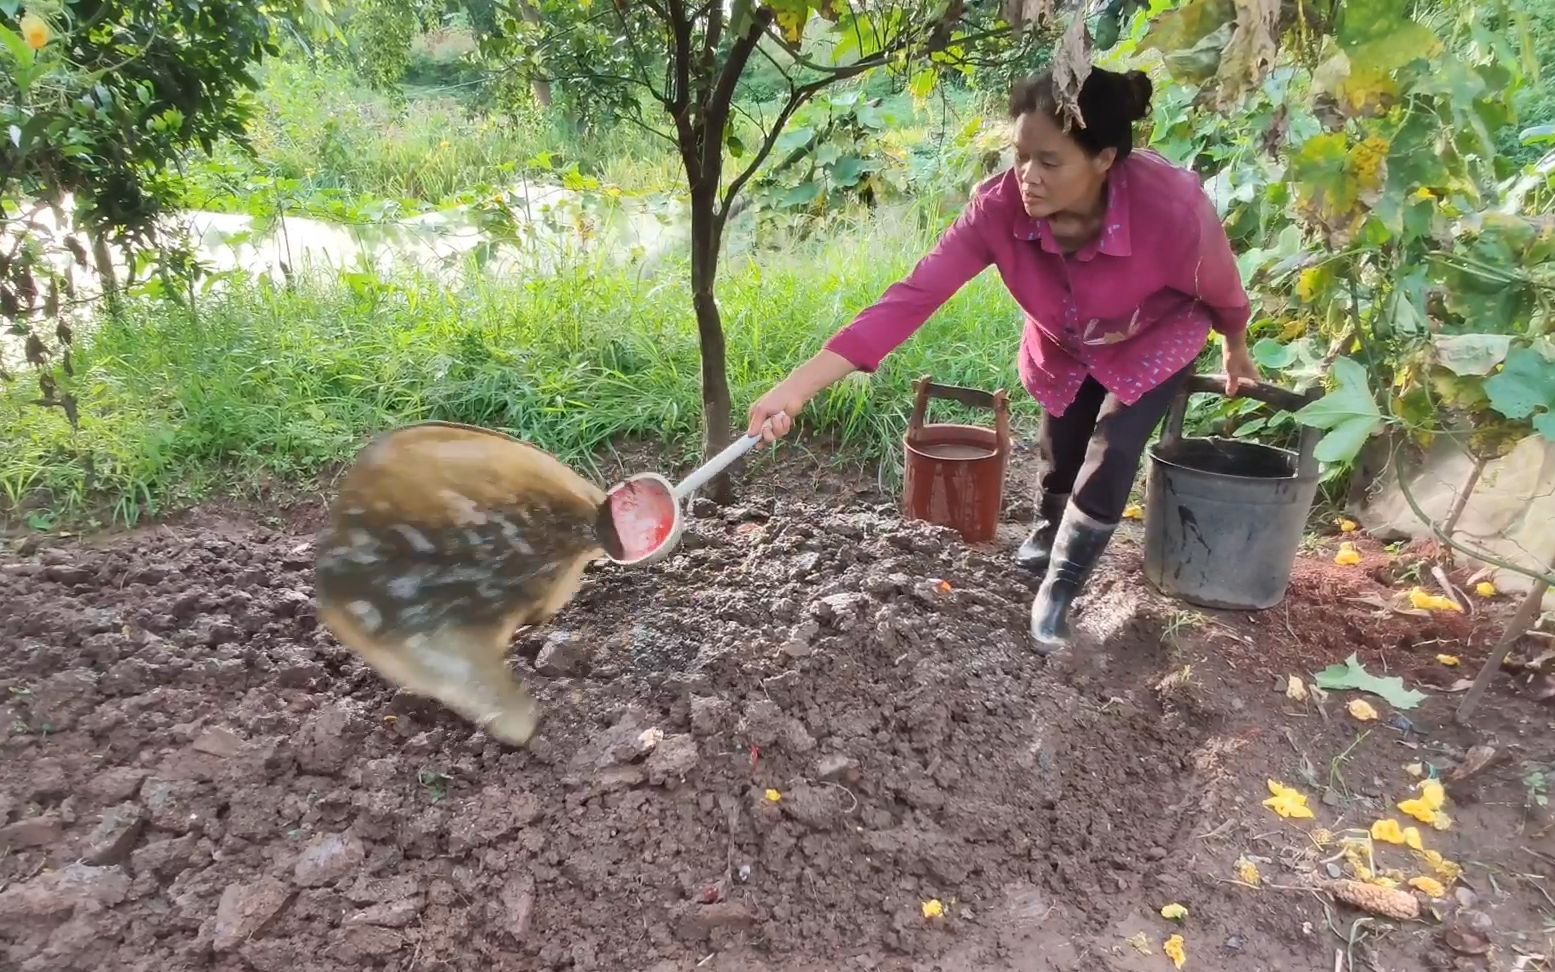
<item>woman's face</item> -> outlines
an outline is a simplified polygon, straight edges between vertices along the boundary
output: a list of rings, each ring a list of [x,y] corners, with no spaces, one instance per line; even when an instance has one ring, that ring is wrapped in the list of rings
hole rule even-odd
[[[1034,218],[1045,219],[1061,212],[1088,216],[1100,209],[1107,174],[1115,158],[1115,149],[1109,148],[1094,156],[1088,154],[1043,111],[1022,113],[1014,122],[1012,135],[1015,154],[1015,170],[1020,182],[1023,201],[1027,213]]]

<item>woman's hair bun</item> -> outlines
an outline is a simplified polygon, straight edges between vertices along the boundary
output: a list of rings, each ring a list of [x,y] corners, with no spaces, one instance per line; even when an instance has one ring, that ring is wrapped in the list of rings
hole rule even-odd
[[[1153,93],[1153,83],[1145,72],[1136,70],[1125,73],[1124,79],[1132,100],[1131,120],[1141,120],[1149,116],[1151,112]]]

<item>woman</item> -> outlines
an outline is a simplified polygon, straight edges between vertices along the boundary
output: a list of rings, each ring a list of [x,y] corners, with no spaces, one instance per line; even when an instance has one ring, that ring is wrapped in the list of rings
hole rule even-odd
[[[1010,102],[1015,167],[981,184],[959,219],[914,270],[752,407],[750,430],[772,440],[791,431],[791,419],[812,397],[854,371],[872,372],[965,283],[992,264],[1026,315],[1018,360],[1022,383],[1042,406],[1036,522],[1016,562],[1045,576],[1032,606],[1031,633],[1043,654],[1069,643],[1069,607],[1112,536],[1126,505],[1145,445],[1214,329],[1222,336],[1228,395],[1259,379],[1245,340],[1250,308],[1227,237],[1196,176],[1149,152],[1134,153],[1132,123],[1148,115],[1153,85],[1142,72],[1091,71],[1077,99],[1084,125],[1064,126],[1049,73],[1016,84]]]

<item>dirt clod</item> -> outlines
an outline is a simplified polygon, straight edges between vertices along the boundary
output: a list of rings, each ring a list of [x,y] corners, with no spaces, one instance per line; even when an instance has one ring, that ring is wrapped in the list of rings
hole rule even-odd
[[[118,864],[126,860],[141,834],[146,823],[146,813],[138,804],[126,803],[107,809],[98,824],[88,836],[82,848],[81,859],[89,864],[106,865]]]
[[[262,932],[265,927],[281,910],[291,898],[291,889],[273,878],[262,878],[250,883],[228,885],[222,892],[216,910],[212,947],[218,952],[229,951]]]
[[[296,861],[293,876],[296,883],[304,887],[315,887],[334,883],[352,874],[364,860],[365,852],[362,842],[352,833],[320,835],[309,842]]]

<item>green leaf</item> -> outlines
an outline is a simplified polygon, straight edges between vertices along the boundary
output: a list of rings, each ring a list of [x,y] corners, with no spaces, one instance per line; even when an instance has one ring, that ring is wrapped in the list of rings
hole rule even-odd
[[[912,78],[909,87],[910,92],[915,99],[924,100],[932,94],[937,84],[938,78],[937,72],[930,70],[918,71]]]
[[[0,26],[0,42],[21,69],[31,68],[35,56],[32,49],[20,35],[4,26]]]
[[[1534,427],[1547,438],[1555,439],[1555,364],[1532,348],[1520,348],[1507,357],[1504,368],[1486,381],[1484,387],[1492,407],[1505,417],[1515,420],[1533,418]]]
[[[1355,654],[1351,654],[1343,665],[1333,665],[1316,674],[1314,682],[1319,688],[1329,691],[1342,690],[1355,690],[1375,695],[1383,699],[1396,709],[1406,710],[1415,708],[1428,697],[1423,692],[1406,688],[1401,678],[1397,676],[1379,677],[1368,672]]]
[[[1284,345],[1272,338],[1262,338],[1252,347],[1251,352],[1253,359],[1260,367],[1273,370],[1283,370],[1297,361],[1295,345]]]
[[[1555,142],[1555,123],[1530,127],[1522,131],[1519,137],[1521,142],[1526,145],[1548,142]]]
[[[1343,463],[1353,460],[1371,434],[1384,425],[1384,419],[1368,388],[1367,374],[1360,364],[1347,357],[1341,357],[1334,363],[1333,372],[1335,386],[1333,390],[1299,410],[1295,416],[1301,424],[1325,430],[1329,433],[1317,444],[1314,454],[1320,461],[1328,463]]]
[[[851,156],[840,159],[832,168],[830,172],[830,179],[833,184],[843,188],[851,188],[857,185],[866,169],[865,163],[859,159]]]
[[[1474,333],[1454,335],[1437,335],[1432,339],[1438,363],[1460,376],[1486,376],[1507,358],[1511,342],[1511,335]]]
[[[1355,47],[1393,32],[1401,24],[1409,21],[1408,0],[1348,0],[1340,6],[1341,16],[1337,36],[1340,45],[1347,48]]]
[[[815,137],[815,130],[808,126],[800,126],[783,132],[774,143],[774,150],[776,157],[781,158],[810,143]]]
[[[810,181],[791,188],[782,195],[782,204],[787,207],[802,208],[814,202],[820,193],[822,187],[816,182]]]
[[[1152,20],[1139,45],[1141,51],[1158,50],[1166,54],[1193,47],[1222,27],[1233,23],[1236,13],[1233,0],[1189,0],[1174,9],[1161,13]]]

